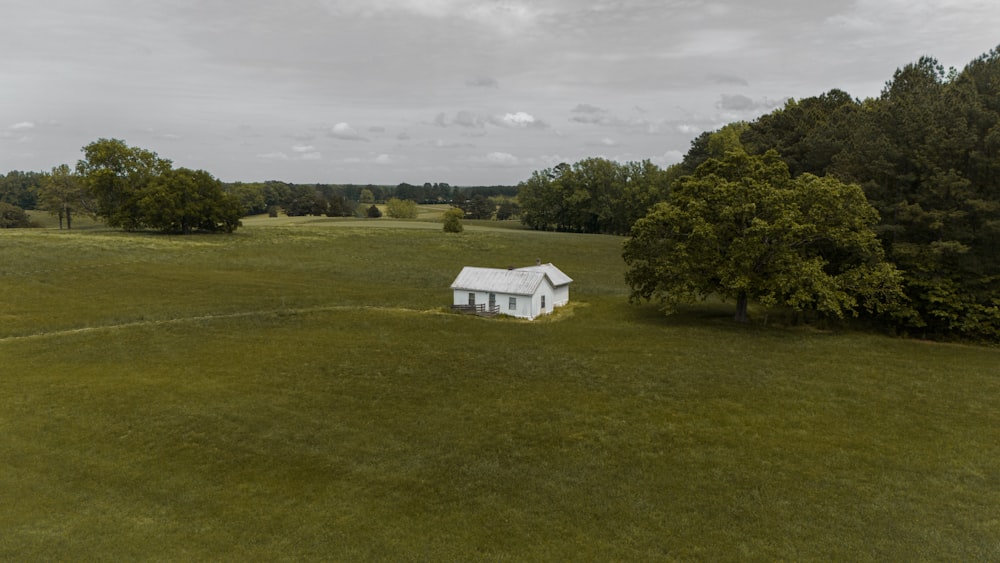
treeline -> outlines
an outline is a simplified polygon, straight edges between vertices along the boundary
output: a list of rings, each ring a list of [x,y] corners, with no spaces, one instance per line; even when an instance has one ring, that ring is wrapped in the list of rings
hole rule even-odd
[[[551,230],[586,233],[627,234],[636,220],[644,216],[652,205],[667,197],[672,173],[661,169],[649,161],[620,163],[600,158],[590,158],[571,165],[564,163],[552,168],[534,172],[531,178],[519,185],[518,200],[521,210],[521,223],[537,230]]]
[[[817,97],[788,102],[785,107],[747,125],[739,140],[752,153],[776,149],[794,175],[806,174],[829,175],[860,186],[881,217],[876,229],[887,256],[904,274],[904,289],[910,305],[896,319],[903,330],[928,335],[956,335],[979,338],[1000,338],[1000,53],[994,50],[967,64],[962,71],[946,70],[934,59],[926,57],[897,71],[877,98],[859,101],[836,89]],[[696,140],[685,162],[688,169],[706,154],[710,139]]]
[[[878,97],[859,101],[839,89],[801,100],[789,100],[784,107],[749,123],[735,123],[697,137],[681,163],[662,171],[648,163],[617,164],[595,158],[538,172],[520,185],[521,220],[536,229],[623,234],[658,201],[669,201],[678,181],[696,173],[704,162],[725,160],[731,154],[764,155],[774,150],[786,165],[792,179],[809,174],[859,186],[879,216],[874,228],[887,260],[902,272],[905,303],[886,320],[902,332],[932,337],[948,336],[1000,339],[1000,53],[995,49],[969,63],[961,71],[945,68],[928,56],[897,70]]]
[[[295,184],[276,181],[254,183],[232,183],[225,186],[226,190],[236,196],[243,204],[246,215],[283,212],[289,216],[322,215],[334,217],[347,216],[370,216],[371,205],[387,203],[393,199],[422,204],[450,204],[464,210],[466,218],[503,220],[515,218],[519,209],[516,204],[517,186],[475,186],[467,187],[451,186],[446,183],[425,183],[422,187],[402,182],[398,186],[318,184]]]
[[[65,164],[54,168],[49,172],[29,172],[13,171],[0,175],[0,228],[25,227],[30,225],[24,210],[44,210],[58,216],[62,225],[72,228],[72,217],[78,213],[108,220],[110,225],[131,229],[148,228],[159,230],[205,230],[183,218],[180,222],[152,216],[152,208],[140,211],[135,202],[99,203],[96,190],[108,194],[120,188],[136,196],[141,191],[150,197],[154,190],[144,191],[154,179],[158,181],[157,192],[162,196],[183,184],[179,177],[194,172],[185,169],[173,170],[170,162],[149,151],[126,145],[123,141],[102,139],[84,148],[89,153],[74,169]],[[297,184],[278,181],[221,183],[205,173],[186,180],[212,184],[208,191],[219,190],[221,195],[239,202],[239,216],[285,213],[290,216],[372,216],[372,204],[385,204],[393,199],[423,204],[447,203],[462,209],[467,219],[515,219],[520,211],[516,201],[518,186],[452,186],[446,183],[402,184],[395,186],[340,184]],[[175,202],[147,197],[146,203],[171,207]],[[173,187],[162,185],[169,179]],[[129,210],[116,209],[118,204]],[[132,216],[126,220],[121,213]],[[169,173],[160,177],[169,168]]]

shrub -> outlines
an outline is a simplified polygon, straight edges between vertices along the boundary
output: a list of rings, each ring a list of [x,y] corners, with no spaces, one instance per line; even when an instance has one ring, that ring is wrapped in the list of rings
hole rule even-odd
[[[463,219],[465,214],[462,209],[453,207],[445,212],[443,218],[443,230],[446,232],[458,233],[463,232],[462,217]]]
[[[387,203],[387,213],[389,217],[401,219],[412,219],[417,217],[417,203],[411,200],[404,200],[396,198],[391,198]]]
[[[4,202],[0,202],[0,228],[27,228],[33,226],[25,210],[17,206]]]

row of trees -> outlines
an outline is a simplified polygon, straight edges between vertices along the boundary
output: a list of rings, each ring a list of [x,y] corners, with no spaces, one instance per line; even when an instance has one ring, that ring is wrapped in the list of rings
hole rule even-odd
[[[534,172],[528,180],[520,184],[518,195],[522,223],[534,229],[588,233],[627,234],[636,220],[644,216],[652,205],[666,198],[672,175],[648,161],[620,163],[601,158],[590,158],[571,165],[565,163],[552,168]]]

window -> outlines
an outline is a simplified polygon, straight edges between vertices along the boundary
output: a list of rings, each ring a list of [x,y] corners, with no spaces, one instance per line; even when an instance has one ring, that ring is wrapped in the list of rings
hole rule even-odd
[[[517,305],[516,302],[516,297],[510,297],[509,300],[509,309],[511,310],[515,310]]]
[[[471,292],[468,295],[468,305],[473,306],[476,304],[476,299],[475,301],[476,294]]]
[[[546,306],[546,297],[547,296],[543,295],[541,297],[541,309],[543,309],[544,310]]]

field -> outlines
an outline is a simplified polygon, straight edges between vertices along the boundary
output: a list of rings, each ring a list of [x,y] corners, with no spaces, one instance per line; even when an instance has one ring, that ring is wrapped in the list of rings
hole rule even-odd
[[[543,233],[468,224],[463,234],[446,234],[433,222],[254,218],[234,235],[174,237],[87,229],[70,233],[46,228],[0,233],[0,560],[391,560],[395,561],[654,560],[999,560],[1000,546],[1000,349],[895,339],[864,333],[730,323],[731,305],[705,304],[668,319],[651,306],[628,305],[618,237]],[[450,282],[463,266],[531,265],[537,258],[553,262],[574,279],[570,305],[543,320],[484,319],[450,313]]]

